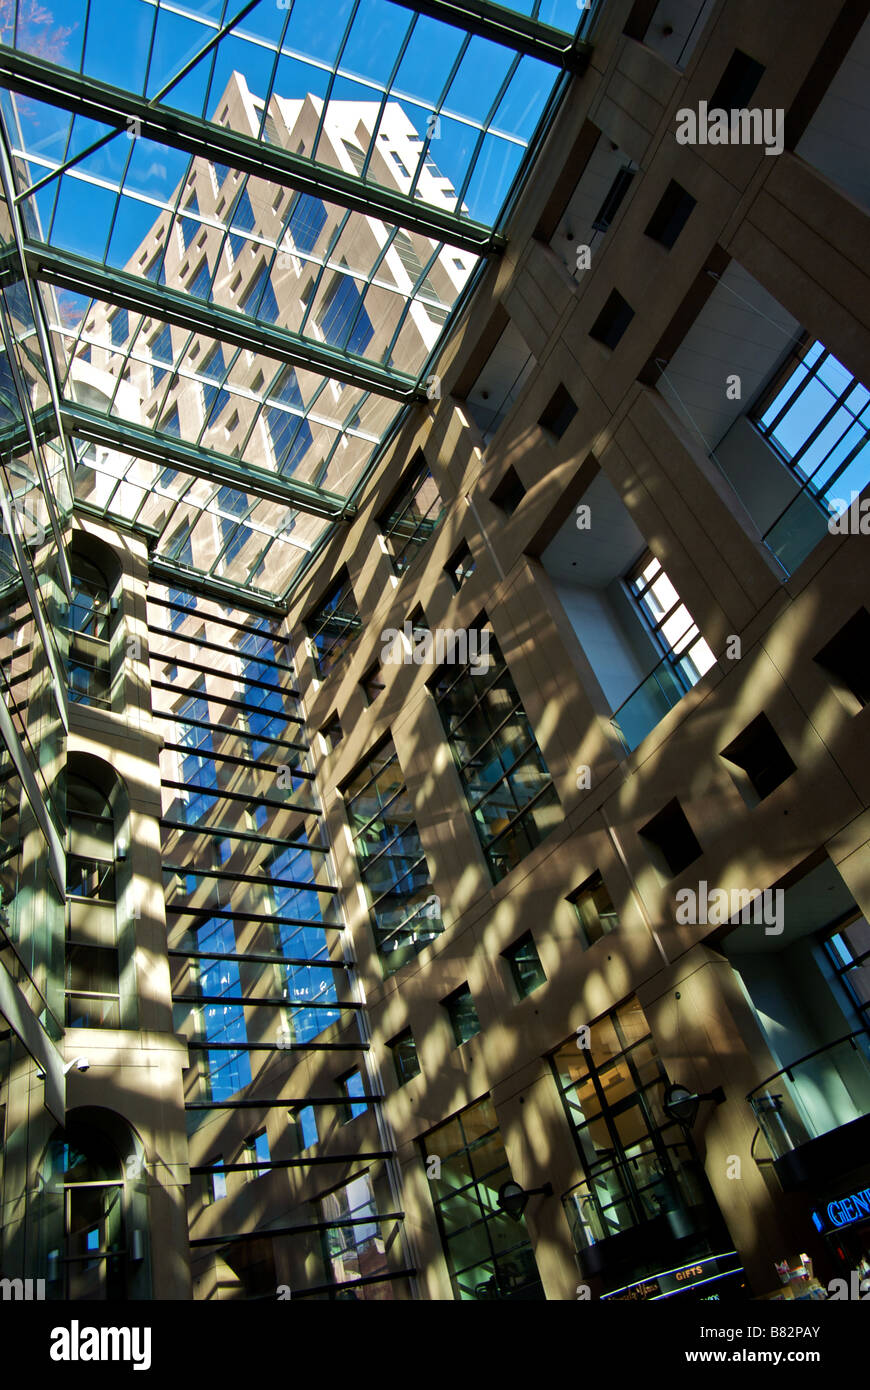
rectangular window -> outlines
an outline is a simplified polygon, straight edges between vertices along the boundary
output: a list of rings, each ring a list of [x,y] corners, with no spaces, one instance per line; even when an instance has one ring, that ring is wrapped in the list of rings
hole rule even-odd
[[[192,277],[187,287],[190,294],[195,297],[206,300],[210,299],[211,289],[211,275],[207,258],[203,258]]]
[[[270,1150],[266,1130],[262,1130],[246,1142],[245,1149],[244,1162],[249,1163],[264,1162],[268,1164],[270,1160]],[[246,1175],[249,1181],[264,1176],[271,1170],[267,1167],[249,1171]]]
[[[338,582],[319,606],[306,620],[305,627],[315,652],[314,661],[317,676],[322,679],[332,672],[348,653],[361,628],[360,618],[349,576],[345,570]]]
[[[401,575],[434,533],[443,515],[444,507],[436,485],[423,455],[418,454],[413,471],[396,491],[387,507],[379,516],[378,523],[385,540],[395,575]]]
[[[243,312],[264,322],[275,323],[279,317],[278,305],[266,266],[262,266],[258,273],[241,300],[241,308]]]
[[[236,233],[230,232],[228,238],[234,263],[248,243],[248,238],[239,233],[250,232],[255,229],[255,218],[252,206],[246,189],[243,189],[229,218],[229,224],[236,229]]]
[[[391,975],[443,931],[439,900],[433,893],[428,866],[418,832],[410,796],[407,791],[393,743],[390,739],[372,756],[343,791],[360,874],[367,893],[376,945],[385,976]]]
[[[160,285],[166,285],[165,270],[164,253],[161,249],[152,259],[145,268],[144,272],[145,278]]]
[[[751,416],[754,425],[795,476],[806,494],[817,502],[824,517],[841,514],[850,503],[852,493],[860,494],[870,481],[870,449],[866,448],[870,424],[870,391],[817,340],[807,340],[786,365]],[[765,540],[791,571],[808,552],[805,543],[799,556],[791,560],[789,538],[793,545],[795,525],[789,508],[766,533]],[[826,532],[823,525],[813,537],[813,544]]]
[[[349,275],[336,274],[317,316],[317,322],[325,341],[331,345],[362,356],[374,335],[373,326],[362,304],[362,297],[354,281]]]
[[[421,1070],[419,1062],[415,1040],[411,1029],[407,1028],[386,1044],[392,1054],[397,1079],[399,1086],[403,1086],[410,1080],[419,1075]]]
[[[440,1173],[427,1184],[436,1212],[440,1236],[456,1298],[463,1301],[491,1300],[544,1300],[544,1295],[523,1216],[515,1217],[500,1208],[497,1196],[501,1187],[513,1179],[491,1099],[486,1096],[418,1140],[425,1163],[430,1155],[440,1158]]]
[[[681,1126],[664,1115],[661,1102],[667,1076],[654,1046],[647,1020],[634,997],[590,1025],[584,1039],[572,1037],[549,1059],[586,1176],[563,1200],[578,1252],[648,1221],[667,1222],[672,1230],[693,1228],[691,1212],[701,1219],[693,1229],[703,1229],[710,1219],[704,1209],[705,1180]]]
[[[685,605],[656,557],[648,550],[626,578],[626,585],[644,622],[671,669],[686,691],[696,684],[715,662],[713,654]]]
[[[203,416],[204,426],[208,427],[216,424],[221,413],[230,401],[229,393],[222,387],[227,373],[221,345],[215,344],[201,365],[200,371],[204,376],[214,378],[201,384],[203,399]]]
[[[322,1221],[332,1223],[322,1232],[322,1250],[327,1279],[336,1285],[352,1284],[349,1296],[364,1300],[390,1300],[393,1296],[383,1231],[377,1215],[378,1208],[370,1174],[364,1172],[322,1198],[315,1205],[315,1214]],[[377,1281],[372,1283],[358,1284],[363,1278]]]
[[[199,221],[189,217],[180,216],[179,221],[180,230],[183,250],[187,250],[192,241],[199,231],[201,226]],[[184,209],[186,212],[199,213],[198,201],[195,192]]]
[[[216,187],[220,190],[229,172],[229,167],[214,161],[212,166],[214,172]]]
[[[125,343],[129,335],[129,318],[127,309],[121,308],[113,316],[110,321],[110,335],[113,346],[120,347]]]
[[[824,942],[825,949],[856,1012],[857,1019],[864,1028],[870,1028],[870,927],[863,917],[857,916],[846,924],[838,927]]]
[[[296,373],[292,368],[286,367],[269,391],[269,399],[294,407],[294,413],[277,405],[264,405],[263,416],[273,453],[277,470],[286,478],[293,475],[313,442],[313,436],[309,423],[304,417],[304,404]]]
[[[531,726],[491,628],[484,617],[466,638],[470,654],[473,639],[478,639],[478,662],[443,666],[431,685],[446,737],[453,752],[473,820],[493,878],[497,883],[517,864],[563,819],[558,798]]]
[[[589,946],[619,926],[619,919],[601,874],[597,871],[569,895],[568,900],[576,912],[581,928],[585,945]]]
[[[466,580],[472,576],[475,571],[476,563],[467,542],[462,541],[453,554],[444,569],[457,592]]]
[[[302,193],[297,195],[291,207],[285,229],[285,236],[289,236],[294,247],[304,253],[312,252],[327,221],[327,212],[323,203],[310,195]]]
[[[172,345],[169,325],[163,325],[159,332],[152,338],[149,345],[152,361],[164,363],[167,367],[172,365]],[[152,390],[156,388],[159,383],[165,376],[166,372],[162,367],[152,366]]]
[[[519,999],[524,999],[546,981],[546,976],[531,933],[526,933],[503,954],[509,967]]]
[[[444,1007],[447,1013],[457,1046],[468,1041],[480,1032],[480,1024],[475,1004],[468,985],[464,984],[444,1001]]]
[[[344,1103],[341,1108],[342,1118],[342,1123],[348,1123],[366,1111],[367,1106],[363,1098],[365,1094],[363,1079],[359,1070],[355,1070],[338,1079],[338,1084],[344,1098]]]

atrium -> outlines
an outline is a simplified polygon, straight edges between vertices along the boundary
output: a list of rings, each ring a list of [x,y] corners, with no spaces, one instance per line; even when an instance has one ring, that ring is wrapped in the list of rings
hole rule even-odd
[[[870,596],[860,517],[870,480],[870,108],[870,17],[859,0],[325,0],[5,0],[0,6],[0,674],[0,1281],[7,1296],[62,1301],[669,1301],[670,1306],[823,1297],[834,1281],[870,1276],[870,715]],[[732,138],[714,143],[703,123],[716,110]]]

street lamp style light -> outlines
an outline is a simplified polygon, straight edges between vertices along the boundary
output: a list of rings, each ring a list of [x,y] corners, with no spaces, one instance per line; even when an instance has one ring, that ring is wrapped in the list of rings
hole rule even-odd
[[[671,1083],[666,1087],[663,1102],[663,1108],[668,1117],[678,1122],[686,1129],[691,1129],[694,1125],[701,1100],[711,1100],[715,1105],[725,1101],[724,1089],[720,1086],[707,1093],[695,1093],[679,1083]]]
[[[529,1198],[533,1195],[553,1196],[553,1184],[548,1182],[539,1187],[531,1189],[524,1189],[518,1184],[512,1180],[508,1180],[499,1187],[497,1195],[497,1203],[499,1208],[516,1219],[522,1216]]]

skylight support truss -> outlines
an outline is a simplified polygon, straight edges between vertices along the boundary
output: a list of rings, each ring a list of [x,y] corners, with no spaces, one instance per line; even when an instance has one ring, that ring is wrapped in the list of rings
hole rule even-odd
[[[391,0],[394,3],[542,61],[574,73],[582,73],[588,65],[592,45],[575,39],[574,35],[487,0]]]
[[[371,391],[406,404],[426,400],[426,390],[414,377],[317,342],[223,306],[192,297],[187,291],[158,285],[144,278],[41,243],[29,240],[23,245],[30,274],[69,291],[97,298],[139,314],[255,352],[260,352],[294,367],[317,372],[364,390]]]
[[[137,120],[143,137],[209,160],[217,159],[242,172],[378,218],[482,257],[503,250],[506,239],[480,222],[422,202],[398,190],[367,183],[349,173],[186,112],[153,104],[145,98],[0,44],[0,86],[125,132]]]
[[[248,496],[279,503],[329,520],[349,520],[357,509],[337,494],[297,481],[289,480],[199,445],[190,444],[178,437],[117,417],[104,415],[93,409],[71,402],[65,402],[61,408],[61,419],[68,435],[111,447],[161,465],[175,466],[192,476],[236,489]]]

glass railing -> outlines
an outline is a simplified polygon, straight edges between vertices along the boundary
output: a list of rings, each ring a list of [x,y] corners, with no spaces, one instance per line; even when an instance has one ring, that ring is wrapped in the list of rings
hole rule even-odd
[[[764,541],[788,575],[792,574],[817,546],[827,532],[830,515],[808,491],[806,483],[763,536]]]
[[[687,685],[677,672],[669,659],[665,657],[659,663],[612,716],[611,722],[627,751],[632,752],[661,720],[687,693]]]
[[[775,1160],[804,1144],[870,1113],[870,1035],[863,1030],[846,1036],[797,1060],[765,1080],[747,1096]]]
[[[666,1152],[650,1148],[623,1159],[600,1165],[564,1196],[563,1201],[572,1231],[576,1250],[580,1253],[604,1240],[657,1218],[665,1218],[673,1236],[681,1238],[695,1231],[698,1225],[697,1215],[704,1207],[704,1193],[695,1162],[684,1145],[668,1145]]]

